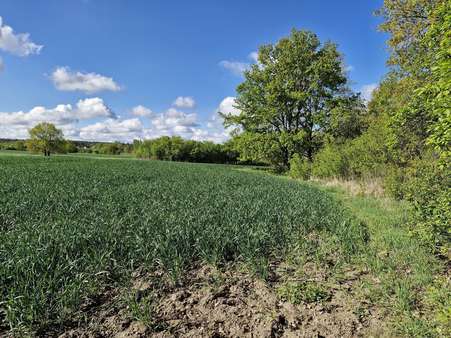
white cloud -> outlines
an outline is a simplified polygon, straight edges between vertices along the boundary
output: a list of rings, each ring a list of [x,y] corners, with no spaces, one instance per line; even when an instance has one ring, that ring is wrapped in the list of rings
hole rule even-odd
[[[89,98],[84,100],[79,100],[75,107],[70,104],[60,104],[53,108],[48,108],[41,106],[37,106],[26,112],[22,111],[14,112],[0,112],[0,136],[12,138],[23,138],[28,136],[28,129],[41,122],[49,122],[54,124],[58,127],[63,129],[63,132],[67,131],[71,134],[75,134],[76,123],[81,120],[85,120],[102,117],[114,118],[115,116],[100,98]]]
[[[250,69],[252,63],[236,61],[223,60],[218,64],[222,67],[230,71],[235,75],[240,76],[242,76],[245,71]],[[257,51],[253,51],[248,55],[248,59],[249,59],[254,63],[259,64],[257,65],[261,66],[258,61],[258,53]]]
[[[129,112],[142,118],[133,117],[122,119],[116,118],[115,114],[111,111],[101,98],[95,97],[77,101],[76,105],[66,104],[60,104],[53,108],[48,108],[40,106],[35,107],[29,111],[23,111],[8,113],[0,113],[0,136],[11,138],[28,138],[28,129],[40,122],[51,122],[62,130],[66,138],[97,141],[116,141],[129,142],[135,139],[156,138],[162,136],[181,136],[186,139],[202,141],[208,140],[218,143],[226,141],[230,136],[230,130],[223,127],[223,118],[217,113],[220,111],[232,114],[238,114],[239,110],[235,106],[235,97],[227,97],[222,100],[209,119],[201,120],[196,113],[189,113],[172,107],[160,114],[156,114],[144,106],[136,106]]]
[[[256,63],[258,63],[258,52],[256,51],[254,51],[250,53],[248,57]]]
[[[221,102],[218,107],[217,111],[225,114],[238,115],[240,114],[240,110],[236,107],[236,98],[234,97],[225,97]]]
[[[219,63],[219,65],[226,69],[230,71],[235,75],[240,76],[242,75],[244,71],[248,70],[250,66],[249,63],[233,61],[230,61],[224,60]]]
[[[77,104],[77,108],[78,108],[76,112],[78,119],[91,119],[97,117],[108,117],[113,118],[116,116],[104,102],[101,98],[95,97],[93,98],[88,98],[83,100],[79,100]]]
[[[138,118],[134,118],[130,119],[121,120],[113,119],[106,119],[106,120],[82,127],[79,131],[79,135],[80,139],[102,141],[130,141],[136,138],[141,138],[144,128],[141,122]]]
[[[33,54],[39,54],[43,47],[42,45],[38,45],[31,41],[28,33],[15,33],[13,29],[9,26],[3,24],[2,16],[0,19],[0,49],[11,53],[20,56],[27,56]]]
[[[346,64],[343,68],[345,72],[349,72],[354,71],[355,68],[351,65],[347,65],[346,67]]]
[[[67,91],[82,91],[88,93],[93,93],[103,91],[118,91],[122,89],[112,78],[93,73],[86,73],[71,71],[69,67],[59,67],[51,74],[51,79],[58,90]]]
[[[134,107],[131,112],[133,115],[141,117],[149,117],[153,115],[153,114],[152,110],[144,106],[140,105],[137,105],[139,106]]]
[[[178,110],[174,108],[169,108],[166,112],[155,117],[151,121],[152,126],[158,130],[171,132],[175,130],[173,129],[178,126],[190,127],[194,127],[198,125],[197,120],[197,114],[193,113],[187,113]]]
[[[173,105],[179,108],[194,108],[195,106],[195,100],[191,97],[186,97],[180,96],[176,98],[176,99],[173,103]]]
[[[373,92],[377,88],[377,84],[375,83],[370,83],[372,84],[363,85],[360,90],[362,98],[367,102],[368,102],[371,100]]]

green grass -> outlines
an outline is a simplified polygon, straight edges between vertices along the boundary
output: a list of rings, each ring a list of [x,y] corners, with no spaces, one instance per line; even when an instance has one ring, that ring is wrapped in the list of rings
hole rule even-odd
[[[132,271],[144,267],[148,270],[163,270],[176,282],[190,265],[201,262],[219,265],[233,260],[243,263],[264,278],[267,273],[268,262],[275,257],[283,257],[313,232],[326,239],[329,247],[339,259],[346,260],[362,248],[366,229],[329,194],[318,189],[298,182],[259,173],[239,171],[227,166],[151,161],[114,160],[71,156],[14,156],[2,154],[0,160],[0,323],[13,330],[38,331],[70,318],[86,297],[100,292],[106,286],[126,285]]]
[[[450,281],[441,275],[445,270],[444,263],[437,258],[413,236],[409,232],[407,225],[410,215],[410,207],[407,203],[386,199],[361,196],[351,196],[340,188],[322,187],[317,184],[312,184],[331,194],[344,203],[356,217],[367,224],[369,233],[369,238],[363,260],[360,264],[368,268],[373,279],[362,284],[362,290],[373,304],[378,304],[384,308],[392,322],[394,330],[399,334],[409,337],[448,337],[451,333],[451,298]]]

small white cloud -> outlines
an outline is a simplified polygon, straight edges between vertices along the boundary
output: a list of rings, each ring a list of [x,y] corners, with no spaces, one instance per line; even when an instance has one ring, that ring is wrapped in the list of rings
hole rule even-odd
[[[248,57],[256,63],[258,63],[258,52],[256,51],[254,51],[250,53]]]
[[[18,56],[27,56],[33,54],[39,54],[43,47],[42,45],[38,45],[31,41],[28,33],[15,33],[13,29],[9,26],[3,24],[2,16],[0,18],[0,49]]]
[[[153,114],[152,110],[144,106],[140,105],[137,105],[139,106],[134,107],[131,112],[133,115],[141,117],[149,117],[153,115]]]
[[[191,97],[186,97],[180,96],[176,98],[176,99],[173,103],[173,105],[179,108],[194,108],[195,106],[195,100]]]
[[[377,84],[375,83],[370,83],[372,84],[363,85],[360,90],[362,98],[367,102],[368,102],[371,100],[373,92],[377,88]]]
[[[231,61],[224,60],[219,63],[219,65],[226,69],[230,71],[235,75],[240,76],[244,73],[243,72],[249,69],[250,65],[251,64],[243,62]]]
[[[51,74],[51,79],[58,90],[65,91],[82,91],[88,93],[93,93],[103,91],[118,91],[122,89],[112,78],[93,73],[86,73],[71,71],[69,67],[59,67]]]
[[[344,67],[344,71],[347,72],[355,71],[353,70],[355,69],[352,65],[348,65]]]

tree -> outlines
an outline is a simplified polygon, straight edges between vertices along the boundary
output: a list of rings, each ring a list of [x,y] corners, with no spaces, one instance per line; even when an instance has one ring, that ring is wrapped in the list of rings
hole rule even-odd
[[[38,124],[29,131],[30,139],[27,143],[29,149],[34,152],[43,152],[45,156],[50,156],[51,152],[57,152],[60,148],[64,140],[62,131],[58,129],[51,123],[44,122]]]
[[[240,110],[240,115],[223,114],[225,126],[234,126],[243,133],[240,144],[245,147],[238,150],[247,155],[247,159],[258,161],[262,159],[287,168],[292,155],[297,153],[311,161],[315,152],[322,143],[322,134],[329,122],[331,112],[348,94],[346,87],[347,80],[342,67],[342,58],[335,44],[328,42],[322,45],[313,32],[292,30],[291,35],[275,44],[263,46],[259,49],[258,63],[245,72],[245,81],[238,86],[237,91],[236,107]]]
[[[386,21],[381,25],[382,30],[391,33],[389,44],[392,49],[390,63],[396,66],[395,70],[398,74],[398,79],[386,94],[390,102],[398,103],[391,106],[390,119],[391,134],[388,143],[395,155],[404,165],[415,158],[422,156],[431,144],[443,159],[449,157],[449,146],[451,142],[450,101],[449,96],[451,89],[450,57],[451,35],[451,2],[447,0],[384,0],[384,7],[378,12],[384,16]]]
[[[424,60],[429,48],[435,48],[435,46],[426,46],[422,42],[431,23],[431,12],[441,3],[449,0],[384,0],[384,4],[382,8],[375,13],[385,18],[379,28],[383,31],[391,34],[387,44],[391,47],[392,51],[388,64],[398,66],[403,73],[420,77],[428,73],[428,69],[423,68]]]

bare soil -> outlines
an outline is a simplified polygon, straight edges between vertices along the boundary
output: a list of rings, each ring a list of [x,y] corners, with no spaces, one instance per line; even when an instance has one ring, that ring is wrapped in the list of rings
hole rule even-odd
[[[160,338],[173,337],[342,337],[387,337],[383,314],[362,298],[358,292],[358,283],[365,273],[350,270],[345,273],[343,279],[328,288],[328,297],[319,301],[292,304],[277,293],[278,288],[290,278],[286,272],[279,273],[277,268],[273,268],[271,282],[255,278],[249,273],[236,268],[227,268],[222,272],[207,265],[191,270],[181,286],[171,286],[167,283],[161,283],[163,275],[156,276],[137,272],[134,276],[133,286],[127,291],[134,295],[137,304],[143,303],[149,315],[144,322],[133,318],[130,306],[122,301],[124,290],[114,290],[106,291],[104,296],[87,302],[84,311],[84,322],[73,323],[64,328],[63,333],[48,332],[43,336],[58,336],[62,338],[97,337],[156,337]],[[306,265],[312,281],[324,279],[324,274]],[[144,301],[152,298],[152,305]]]

